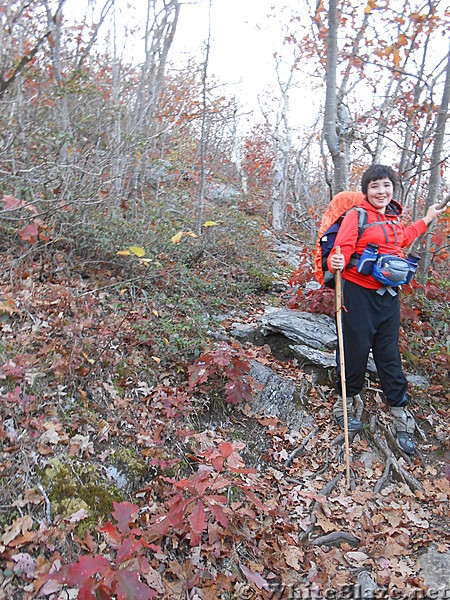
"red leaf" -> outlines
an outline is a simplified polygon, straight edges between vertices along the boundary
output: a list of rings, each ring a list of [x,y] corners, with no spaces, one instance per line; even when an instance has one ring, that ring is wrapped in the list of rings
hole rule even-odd
[[[211,463],[213,467],[216,471],[221,471],[223,467],[224,463],[224,460],[222,456],[217,456],[211,459]]]
[[[38,235],[38,230],[36,226],[32,224],[30,224],[20,231],[19,232],[18,234],[21,239],[25,241],[29,241],[30,243],[34,243],[35,240]]]
[[[167,514],[168,523],[174,527],[178,528],[182,527],[183,521],[183,515],[185,507],[191,502],[190,498],[183,499],[181,496],[176,496],[169,501],[169,511]]]
[[[252,492],[249,490],[242,487],[241,488],[241,489],[244,493],[255,505],[258,509],[264,511],[264,506],[257,496]]]
[[[118,566],[127,560],[138,550],[143,547],[143,542],[131,536],[126,538],[118,549],[115,561]]]
[[[106,586],[102,583],[95,585],[95,578],[93,577],[85,581],[85,582],[79,589],[77,597],[77,600],[105,600],[111,598],[111,590]]]
[[[24,202],[12,196],[3,196],[2,201],[5,202],[5,208],[8,209],[14,209],[23,206]]]
[[[226,394],[227,401],[235,405],[236,405],[245,400],[251,401],[252,397],[250,387],[246,382],[233,379],[233,380],[227,382],[225,386]]]
[[[227,527],[228,525],[228,519],[223,509],[223,507],[215,503],[209,502],[207,497],[204,499],[215,518],[223,527]]]
[[[241,393],[240,387],[238,381],[228,381],[225,386],[227,403],[228,402],[232,404],[236,405],[240,403],[243,399]]]
[[[48,580],[55,580],[62,583],[75,586],[79,588],[91,577],[96,574],[103,572],[110,567],[110,563],[105,557],[98,555],[94,555],[93,557],[85,556],[81,556],[77,563],[73,563],[63,566],[59,572],[47,575]]]
[[[127,533],[130,529],[129,523],[134,521],[136,517],[138,511],[138,507],[132,503],[124,502],[120,503],[114,502],[114,512],[112,512],[113,517],[118,521],[117,526],[120,532]]]
[[[209,372],[209,368],[205,362],[200,361],[188,367],[189,375],[189,384],[191,388],[198,384],[203,383],[207,381]]]
[[[206,519],[206,515],[204,510],[203,501],[198,501],[193,511],[189,517],[189,522],[193,531],[197,533],[203,532],[206,527],[207,520]]]
[[[229,346],[225,343],[221,343],[218,350],[210,353],[213,357],[214,363],[220,366],[226,366],[230,363],[231,355],[231,350]]]
[[[120,570],[116,572],[116,594],[118,600],[148,600],[157,596],[157,593],[139,580],[139,576],[137,572],[124,570]]]
[[[227,462],[227,466],[231,469],[238,469],[245,468],[245,464],[241,457],[237,452],[234,452],[228,457]]]
[[[155,522],[151,524],[150,529],[150,534],[159,537],[163,537],[168,533],[171,523],[171,522],[167,515],[162,515],[164,516],[159,516]]]
[[[233,366],[232,369],[228,369],[229,372],[233,374],[233,378],[237,378],[249,373],[249,362],[236,357],[234,357],[232,362]]]
[[[231,455],[233,451],[233,447],[232,444],[228,443],[229,442],[222,441],[220,445],[220,452],[222,456],[222,457],[227,458]]]
[[[97,528],[97,530],[101,532],[106,533],[109,540],[110,545],[114,548],[118,547],[122,539],[122,535],[112,523],[109,520],[105,525]]]

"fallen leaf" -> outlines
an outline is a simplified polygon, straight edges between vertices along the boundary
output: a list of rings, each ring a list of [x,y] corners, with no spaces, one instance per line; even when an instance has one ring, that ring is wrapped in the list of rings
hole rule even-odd
[[[130,248],[129,246],[129,251],[136,256],[140,258],[142,258],[144,255],[145,257],[146,252],[144,248],[135,246],[131,246]]]
[[[71,523],[75,523],[79,522],[84,519],[88,517],[88,512],[85,508],[81,508],[70,516],[69,521]]]
[[[37,560],[26,553],[19,553],[11,557],[16,564],[14,568],[14,572],[23,572],[29,579],[33,576],[36,570]]]
[[[172,244],[176,245],[177,244],[180,242],[184,232],[180,231],[171,238],[171,240]]]
[[[40,438],[40,443],[45,444],[49,443],[53,445],[57,445],[60,440],[60,437],[58,432],[54,429],[49,429],[42,434]]]
[[[30,515],[26,515],[19,518],[12,523],[5,531],[0,539],[0,543],[6,546],[8,545],[16,538],[20,535],[23,535],[31,529],[33,525],[32,517]]]
[[[94,450],[93,443],[90,441],[89,436],[84,436],[80,434],[76,434],[69,442],[69,455],[74,456],[87,456],[90,454],[94,454]]]
[[[300,561],[303,559],[303,552],[300,548],[293,546],[288,546],[283,553],[287,564],[295,570],[298,571],[303,568]]]
[[[240,562],[239,567],[247,579],[250,583],[254,583],[258,589],[268,589],[268,585],[266,580],[259,574],[252,571]]]
[[[20,508],[24,508],[23,507],[29,504],[33,504],[37,505],[45,501],[42,495],[36,488],[26,489],[23,496],[13,502],[13,506]]]
[[[361,565],[365,563],[369,558],[369,556],[363,552],[359,551],[350,551],[345,554],[345,556],[348,561],[352,564],[356,563],[357,565]]]
[[[322,530],[326,533],[328,533],[336,530],[336,524],[330,520],[325,517],[324,515],[319,513],[317,519],[317,525],[322,528]]]

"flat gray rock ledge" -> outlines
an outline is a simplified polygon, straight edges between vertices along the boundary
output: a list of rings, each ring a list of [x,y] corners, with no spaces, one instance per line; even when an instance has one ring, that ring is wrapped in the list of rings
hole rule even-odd
[[[260,329],[262,334],[266,336],[272,333],[279,333],[298,344],[317,349],[333,349],[336,345],[336,337],[334,321],[327,315],[320,315],[286,309],[280,309],[272,307],[267,307],[265,313],[260,319]]]
[[[433,595],[430,594],[429,598],[450,598],[450,551],[444,553],[438,552],[436,543],[432,543],[427,549],[425,553],[417,560],[420,567],[419,576],[423,578],[424,582],[429,588],[430,593],[432,590]]]
[[[267,307],[264,315],[260,317],[256,324],[240,323],[236,322],[231,325],[229,332],[231,336],[241,342],[248,342],[258,346],[267,344],[283,358],[296,357],[300,367],[318,367],[324,369],[330,369],[336,366],[335,354],[337,339],[334,320],[330,316],[274,307]],[[423,389],[429,386],[428,379],[419,375],[404,373],[410,384]],[[375,375],[377,371],[372,355],[370,353],[367,368],[369,374]]]

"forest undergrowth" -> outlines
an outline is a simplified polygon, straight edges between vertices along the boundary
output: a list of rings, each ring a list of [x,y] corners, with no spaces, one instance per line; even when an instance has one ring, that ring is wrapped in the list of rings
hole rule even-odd
[[[376,381],[369,382],[365,397],[365,431],[351,442],[351,485],[346,482],[342,436],[330,419],[333,386],[320,384],[291,361],[279,362],[266,347],[242,346],[227,336],[231,321],[253,323],[268,304],[326,311],[331,300],[314,292],[306,297],[298,286],[277,293],[273,284],[289,280],[290,270],[271,253],[271,239],[259,221],[234,213],[205,223],[201,238],[172,218],[147,218],[142,229],[124,219],[101,221],[88,233],[80,231],[76,241],[62,237],[51,244],[2,234],[0,391],[0,511],[0,599],[58,598],[101,599],[193,598],[206,600],[237,598],[342,597],[362,585],[364,575],[390,597],[427,593],[417,565],[421,554],[433,542],[439,552],[448,552],[449,465],[447,461],[449,410],[447,327],[449,308],[437,279],[424,297],[411,287],[405,294],[401,343],[408,370],[426,376],[430,384],[424,390],[411,385],[412,408],[419,426],[419,453],[412,459],[394,449],[389,433],[387,412]],[[253,413],[252,395],[258,387],[248,374],[250,360],[258,360],[295,382],[308,381],[307,409],[313,417],[312,426],[295,432],[277,418]]]

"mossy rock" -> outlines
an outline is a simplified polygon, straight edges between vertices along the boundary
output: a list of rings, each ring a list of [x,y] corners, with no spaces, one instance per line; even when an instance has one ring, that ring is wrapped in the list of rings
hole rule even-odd
[[[48,494],[51,504],[53,514],[66,518],[70,517],[73,513],[83,508],[87,509],[88,515],[79,525],[77,531],[81,535],[87,530],[94,529],[100,520],[106,520],[114,508],[113,503],[122,501],[123,497],[115,487],[107,485],[94,464],[84,464],[77,460],[72,460],[71,464],[65,463],[55,457],[43,473],[43,482],[44,488],[49,490]]]

